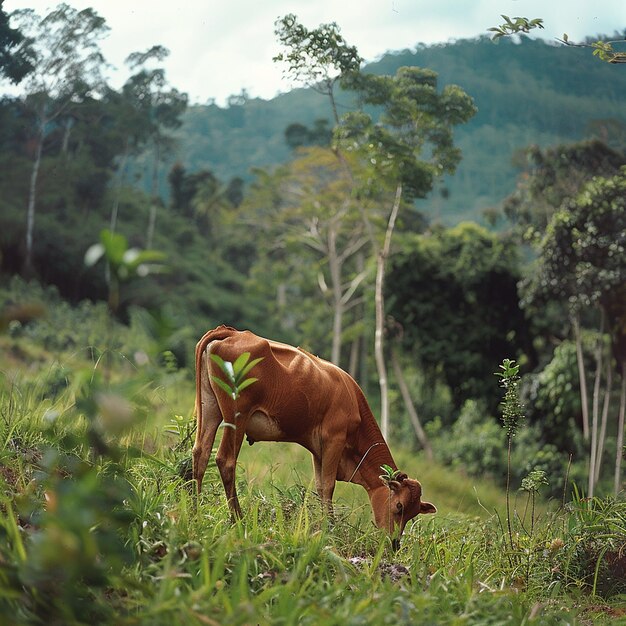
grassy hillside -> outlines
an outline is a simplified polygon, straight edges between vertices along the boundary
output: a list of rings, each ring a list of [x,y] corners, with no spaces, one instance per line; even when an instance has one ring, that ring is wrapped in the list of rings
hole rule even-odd
[[[437,195],[419,205],[433,217],[449,223],[480,216],[482,210],[496,205],[515,188],[516,171],[511,162],[516,151],[531,144],[544,146],[581,139],[589,133],[589,124],[595,120],[617,119],[626,124],[622,103],[626,95],[626,74],[618,67],[599,62],[588,50],[562,47],[538,40],[524,39],[518,44],[506,39],[495,44],[487,38],[433,46],[418,45],[416,49],[389,53],[367,67],[368,72],[393,74],[402,65],[429,67],[439,73],[440,85],[458,84],[474,98],[479,112],[469,124],[456,130],[456,140],[463,152],[464,159],[455,176],[445,182],[451,194],[446,199]],[[267,101],[252,99],[223,110],[215,105],[192,107],[186,114],[184,125],[179,134],[179,147],[173,161],[179,160],[191,171],[203,168],[211,169],[222,181],[239,175],[249,180],[253,167],[269,167],[289,158],[283,132],[293,121],[309,125],[317,118],[331,118],[328,102],[311,89],[298,89]],[[343,95],[343,107],[349,106],[349,100]]]
[[[507,529],[504,493],[484,479],[469,479],[393,444],[399,466],[422,480],[426,497],[437,504],[439,513],[415,519],[407,528],[399,552],[392,551],[389,540],[374,528],[364,490],[350,484],[338,486],[335,520],[326,520],[311,489],[311,463],[306,452],[288,444],[258,444],[242,449],[237,478],[245,518],[232,525],[215,465],[211,462],[202,495],[196,499],[187,481],[193,432],[193,383],[191,372],[179,369],[138,323],[126,328],[108,319],[104,306],[90,305],[89,311],[49,308],[48,317],[64,321],[78,332],[66,333],[61,323],[54,334],[44,318],[14,318],[0,338],[0,622],[10,624],[214,625],[219,624],[562,624],[606,623],[626,613],[623,550],[626,545],[626,504],[607,500],[575,498],[566,504],[538,502],[535,508],[525,492],[512,493],[511,534]]]

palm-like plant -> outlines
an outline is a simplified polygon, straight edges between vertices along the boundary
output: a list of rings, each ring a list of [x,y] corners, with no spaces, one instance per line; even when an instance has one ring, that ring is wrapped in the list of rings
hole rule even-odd
[[[120,285],[135,278],[144,277],[151,273],[164,271],[165,253],[152,249],[143,250],[129,247],[126,237],[120,234],[105,229],[100,232],[100,242],[91,245],[85,254],[84,260],[86,267],[92,267],[102,259],[106,261],[107,266],[108,300],[109,309],[113,314],[117,313],[120,303]]]

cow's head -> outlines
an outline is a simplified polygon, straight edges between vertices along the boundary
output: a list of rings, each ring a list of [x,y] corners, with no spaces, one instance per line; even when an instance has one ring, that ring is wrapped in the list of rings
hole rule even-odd
[[[399,547],[399,540],[407,522],[419,514],[435,513],[437,509],[432,503],[421,500],[422,490],[420,482],[416,480],[408,478],[406,474],[399,473],[392,478],[381,477],[382,484],[380,488],[373,489],[370,493],[370,498],[376,525],[390,534],[394,548]]]

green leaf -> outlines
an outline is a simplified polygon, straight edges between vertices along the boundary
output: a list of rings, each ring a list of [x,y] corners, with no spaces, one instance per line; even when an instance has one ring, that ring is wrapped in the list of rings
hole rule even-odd
[[[220,369],[226,373],[228,373],[227,369],[226,369],[224,360],[218,355],[216,354],[210,354],[210,358],[220,367]]]
[[[243,369],[245,365],[248,361],[250,357],[250,352],[244,352],[236,359],[233,365],[233,372],[236,379],[239,375],[239,372]]]
[[[244,377],[251,369],[261,361],[262,361],[264,357],[261,357],[254,359],[247,364],[241,372],[240,377]]]
[[[224,392],[232,398],[235,394],[235,390],[228,385],[225,381],[216,376],[211,376],[211,378]]]
[[[238,393],[239,393],[246,388],[256,382],[257,382],[258,378],[248,378],[238,385],[237,388]]]
[[[124,255],[128,249],[128,242],[125,236],[118,233],[114,233],[107,229],[104,229],[100,235],[101,242],[105,249],[105,253],[108,261],[112,264],[117,265],[123,262]]]

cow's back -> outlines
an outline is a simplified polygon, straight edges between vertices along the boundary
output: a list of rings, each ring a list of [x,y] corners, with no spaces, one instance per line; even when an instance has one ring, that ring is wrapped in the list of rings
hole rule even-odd
[[[260,412],[269,418],[267,439],[275,440],[278,430],[282,433],[280,439],[298,442],[310,447],[311,439],[322,426],[325,421],[334,420],[344,423],[346,430],[353,430],[360,420],[358,402],[352,379],[338,367],[303,350],[278,342],[259,337],[248,331],[242,331],[210,344],[208,349],[226,361],[234,362],[242,353],[250,352],[250,359],[263,358],[248,375],[259,380],[245,389],[238,400],[236,410],[248,417]],[[224,376],[214,362],[211,366],[211,376]],[[261,441],[267,437],[257,436]]]

